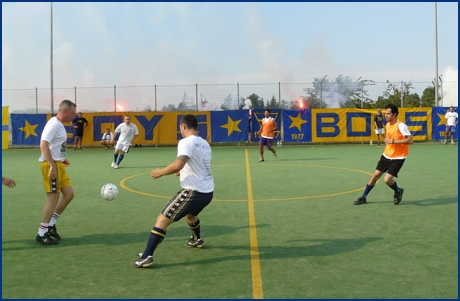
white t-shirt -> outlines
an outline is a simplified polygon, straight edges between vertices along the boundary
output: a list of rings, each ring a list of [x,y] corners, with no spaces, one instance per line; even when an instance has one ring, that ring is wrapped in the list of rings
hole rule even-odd
[[[43,131],[41,136],[41,140],[46,140],[49,144],[51,155],[54,161],[64,161],[66,157],[66,148],[67,134],[63,123],[59,121],[56,117],[52,117],[46,124]],[[39,159],[40,162],[46,161],[42,153]]]
[[[132,123],[131,122],[129,126],[124,123],[122,123],[115,129],[115,133],[121,133],[118,142],[118,144],[123,145],[129,145],[131,140],[132,140],[134,135],[138,135],[139,133],[138,129],[136,125]]]
[[[104,133],[102,137],[102,140],[110,141],[114,137],[112,133]]]
[[[445,117],[447,120],[447,125],[450,126],[455,126],[455,123],[458,118],[458,114],[455,112],[447,112],[445,116]]]
[[[200,137],[192,135],[179,141],[177,157],[184,155],[190,158],[185,165],[180,174],[181,187],[185,189],[189,189],[204,193],[208,193],[214,191],[214,183],[211,171],[211,163],[212,159],[211,148],[207,141]]]

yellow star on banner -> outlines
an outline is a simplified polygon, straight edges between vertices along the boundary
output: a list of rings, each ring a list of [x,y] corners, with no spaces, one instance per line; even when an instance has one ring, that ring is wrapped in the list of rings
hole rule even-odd
[[[228,130],[228,136],[230,136],[234,131],[238,132],[242,132],[241,131],[238,126],[239,124],[242,120],[232,120],[230,116],[228,116],[228,123],[221,126],[219,127],[224,128]]]
[[[35,129],[38,125],[39,124],[31,125],[29,124],[28,120],[25,120],[25,127],[24,127],[18,129],[24,132],[25,132],[25,139],[27,139],[30,135],[38,137],[39,136],[35,133]]]
[[[447,123],[445,118],[445,114],[443,114],[437,113],[437,114],[440,119],[439,124],[438,122],[437,126],[444,125]]]
[[[297,127],[298,130],[301,131],[301,128],[302,124],[307,123],[307,121],[302,119],[301,118],[301,114],[300,111],[296,117],[290,116],[288,117],[290,118],[292,122],[290,126],[289,125],[289,129],[295,127]]]

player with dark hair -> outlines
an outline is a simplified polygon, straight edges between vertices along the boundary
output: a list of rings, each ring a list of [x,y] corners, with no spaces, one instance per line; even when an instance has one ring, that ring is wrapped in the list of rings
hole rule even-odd
[[[354,202],[354,205],[358,205],[367,203],[366,197],[374,187],[376,183],[383,174],[383,173],[387,172],[384,178],[385,183],[394,191],[394,204],[396,205],[401,202],[404,190],[403,188],[399,188],[393,178],[398,176],[398,173],[402,167],[409,152],[408,145],[413,143],[412,136],[408,129],[407,125],[397,120],[397,117],[399,112],[398,107],[392,104],[388,104],[386,107],[385,117],[387,121],[386,128],[386,137],[384,141],[386,144],[383,155],[382,155],[374,173],[367,184],[363,195]]]
[[[82,114],[80,111],[77,115],[77,119],[76,117],[72,122],[75,129],[74,151],[75,150],[77,149],[82,150],[81,143],[82,145],[82,138],[84,133],[84,129],[88,126],[88,122],[84,117],[83,119]]]
[[[16,185],[15,181],[9,178],[2,177],[2,184],[10,188],[14,188]]]
[[[131,118],[128,114],[124,118],[124,122],[117,126],[114,133],[120,133],[119,139],[116,145],[114,153],[114,159],[111,165],[114,169],[118,169],[120,164],[124,157],[124,154],[128,152],[130,147],[132,143],[136,138],[139,134],[138,128],[135,124],[131,123]],[[109,144],[114,144],[114,138],[116,134],[114,134]]]
[[[264,162],[264,146],[266,146],[268,150],[272,152],[275,159],[277,158],[277,152],[273,149],[272,144],[274,137],[275,132],[278,128],[276,123],[274,119],[270,115],[270,109],[265,109],[264,113],[264,117],[262,120],[260,130],[256,133],[261,137],[259,142],[259,146],[260,158],[258,162]]]
[[[213,177],[211,171],[211,165],[212,159],[211,148],[207,141],[200,137],[197,130],[198,124],[197,118],[192,115],[185,115],[180,122],[180,131],[183,138],[178,142],[178,151],[176,160],[166,167],[161,169],[156,169],[151,171],[151,178],[157,179],[165,175],[175,174],[180,177],[180,182],[182,189],[167,203],[162,212],[157,218],[155,225],[151,232],[146,248],[143,253],[138,254],[139,258],[130,264],[134,267],[149,267],[154,265],[153,254],[158,245],[162,242],[166,235],[167,227],[174,222],[176,222],[185,217],[192,234],[185,246],[193,248],[201,248],[205,245],[200,233],[200,220],[197,215],[211,202],[213,197],[214,183]]]
[[[384,117],[382,113],[380,108],[377,108],[377,113],[374,117],[374,121],[375,133],[377,136],[377,142],[379,146],[381,141],[381,139],[382,141],[385,133],[384,130],[384,125],[383,123]]]
[[[60,240],[61,238],[57,231],[55,224],[60,216],[74,197],[74,192],[71,185],[70,179],[66,172],[66,167],[70,165],[66,157],[66,148],[67,134],[63,123],[72,121],[75,115],[76,105],[69,100],[63,100],[59,106],[59,113],[47,122],[41,136],[40,148],[41,150],[41,155],[39,159],[43,178],[45,191],[47,195],[47,200],[42,215],[42,219],[36,239],[37,242],[46,245],[50,245],[59,243],[55,239]],[[59,198],[61,192],[63,197]]]
[[[105,148],[106,149],[113,147],[115,143],[114,140],[114,134],[110,132],[110,128],[107,128],[105,133],[104,133],[100,142]]]
[[[443,144],[446,144],[449,135],[450,133],[451,139],[451,144],[454,145],[454,135],[456,130],[456,126],[458,122],[458,115],[455,111],[454,113],[454,108],[455,107],[451,106],[445,116],[446,122],[446,127]]]

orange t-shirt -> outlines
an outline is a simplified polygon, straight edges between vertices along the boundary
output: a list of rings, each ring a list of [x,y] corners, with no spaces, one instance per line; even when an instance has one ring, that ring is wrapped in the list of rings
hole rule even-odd
[[[267,121],[266,118],[263,118],[262,121],[262,131],[261,136],[264,138],[273,139],[275,134],[273,131],[269,132],[269,130],[272,130],[276,128],[276,125],[274,119],[271,117],[269,117]]]
[[[404,135],[405,136],[409,136],[411,135],[407,127],[407,125],[397,120],[392,126],[389,122],[386,125],[386,137],[390,139],[399,140],[405,139]],[[383,154],[386,158],[393,159],[403,159],[407,157],[409,153],[409,149],[408,144],[397,144],[387,143]]]

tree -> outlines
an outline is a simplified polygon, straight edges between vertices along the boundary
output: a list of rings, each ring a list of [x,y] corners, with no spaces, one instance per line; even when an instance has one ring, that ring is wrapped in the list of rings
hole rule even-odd
[[[246,98],[251,100],[251,109],[259,109],[264,108],[265,103],[263,98],[258,96],[258,95],[253,93]]]
[[[422,107],[432,107],[436,105],[435,102],[435,88],[434,86],[432,87],[427,87],[423,92],[420,101]]]
[[[374,106],[382,108],[391,103],[401,108],[401,95],[402,97],[402,101],[403,107],[420,107],[421,105],[420,96],[416,93],[410,93],[410,89],[414,89],[411,82],[403,82],[402,89],[399,83],[395,84],[391,83],[387,80],[387,86],[384,92],[383,91],[383,96],[379,96],[377,101]]]
[[[272,109],[276,109],[280,108],[280,106],[277,101],[274,95],[273,95],[271,99],[269,100],[271,101],[267,101],[267,108]]]

